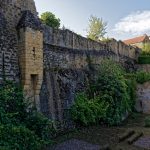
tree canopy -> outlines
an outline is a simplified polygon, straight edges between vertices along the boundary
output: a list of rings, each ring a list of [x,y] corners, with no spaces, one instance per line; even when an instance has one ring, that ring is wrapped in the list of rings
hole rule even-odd
[[[146,43],[144,44],[143,45],[142,50],[142,54],[145,55],[150,55],[150,43]]]
[[[103,36],[107,33],[106,30],[107,26],[107,22],[104,22],[102,18],[99,18],[95,16],[91,16],[89,19],[89,23],[87,31],[87,37],[93,40],[99,41],[101,39],[105,37]]]
[[[57,18],[56,17],[53,13],[49,12],[46,12],[40,15],[42,16],[40,18],[43,23],[53,28],[59,28],[60,26],[60,20],[61,19]]]

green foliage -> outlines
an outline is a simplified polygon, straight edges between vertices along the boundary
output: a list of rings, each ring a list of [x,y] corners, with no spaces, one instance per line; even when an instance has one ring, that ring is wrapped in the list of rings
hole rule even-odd
[[[112,39],[108,37],[107,38],[103,37],[101,40],[101,41],[106,42],[110,42]]]
[[[19,124],[24,120],[22,119],[27,117],[26,111],[27,105],[24,100],[23,95],[23,93],[21,87],[17,86],[18,85],[14,86],[12,82],[6,81],[2,86],[1,84],[0,91],[0,114],[1,118],[0,123],[4,124],[11,123],[18,125]]]
[[[61,19],[57,18],[56,17],[53,13],[49,12],[46,12],[42,14],[40,18],[43,23],[53,28],[57,28],[56,29],[60,27],[60,20]]]
[[[104,101],[108,102],[109,103],[109,107],[108,109],[106,122],[111,125],[115,124],[119,124],[122,120],[126,114],[127,111],[131,111],[130,100],[131,100],[128,91],[127,79],[124,76],[125,73],[123,69],[117,64],[110,60],[105,60],[103,61],[102,61],[100,66],[99,69],[99,73],[98,78],[94,86],[93,87],[93,94],[94,92],[97,96],[98,95],[104,99]]]
[[[77,95],[75,103],[72,107],[71,110],[71,114],[74,121],[86,126],[91,124],[95,124],[99,122],[101,119],[105,118],[106,114],[107,107],[108,107],[106,103],[101,101],[100,100],[97,96],[95,99],[90,99],[90,101],[85,93],[81,93]]]
[[[42,142],[38,136],[36,134],[25,127],[23,126],[15,126],[8,124],[10,125],[2,125],[1,123],[0,128],[0,149],[7,150],[28,150],[26,149],[39,150],[41,148],[41,144]]]
[[[142,55],[149,55],[150,57],[150,43],[145,43],[143,46],[142,51]]]
[[[55,132],[55,130],[53,126],[53,122],[49,121],[48,119],[38,112],[33,108],[31,106],[24,98],[22,88],[10,82],[7,81],[0,85],[0,140],[0,149],[9,150],[13,150],[17,149],[20,150],[29,149],[36,150],[40,149],[42,145],[47,144],[49,144],[51,135]]]
[[[141,72],[137,72],[135,75],[135,78],[137,82],[138,83],[142,84],[146,82],[150,81],[150,73],[145,72],[143,71],[139,71]]]
[[[142,52],[138,59],[138,63],[141,64],[150,64],[150,43],[147,43],[143,44]]]
[[[106,29],[107,23],[103,21],[103,19],[102,18],[98,18],[94,16],[91,16],[89,20],[89,25],[87,31],[87,35],[88,33],[87,37],[93,40],[99,41],[102,37],[103,38],[106,33]]]
[[[150,64],[150,55],[141,55],[140,57],[139,55],[138,62],[140,64]]]
[[[122,67],[116,63],[110,60],[103,60],[100,65],[98,69],[98,75],[96,81],[90,85],[89,89],[87,90],[86,94],[77,96],[76,101],[72,108],[73,114],[73,119],[77,122],[82,122],[86,125],[88,125],[92,122],[93,123],[95,123],[99,121],[102,121],[110,125],[116,125],[120,124],[123,119],[126,115],[128,111],[128,113],[132,111],[134,107],[135,99],[135,95],[136,84],[135,80],[133,80],[126,78],[125,74],[126,74]],[[93,112],[91,108],[93,106],[94,110],[98,110],[103,113],[102,114],[99,119],[99,112],[98,115],[93,114]]]
[[[150,73],[143,71],[137,71],[139,72],[131,73],[126,74],[126,77],[131,79],[133,82],[135,79],[136,83],[144,84],[143,83],[150,81]]]
[[[135,105],[136,97],[136,91],[137,83],[135,79],[133,78],[134,79],[130,78],[127,78],[126,82],[127,86],[127,92],[129,96],[129,100],[128,103],[130,107],[131,110],[134,110],[135,106],[134,108]]]
[[[25,121],[26,127],[32,131],[34,131],[35,134],[43,140],[47,141],[48,140],[52,137],[52,135],[56,134],[55,122],[51,121],[50,121],[42,114],[36,111],[33,111],[29,113]]]
[[[146,117],[145,120],[145,127],[150,127],[150,117]]]

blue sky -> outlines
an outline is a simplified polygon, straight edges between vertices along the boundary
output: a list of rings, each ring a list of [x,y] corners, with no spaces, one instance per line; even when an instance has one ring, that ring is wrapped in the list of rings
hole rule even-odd
[[[48,11],[50,11],[56,15],[56,17],[60,18],[61,22],[61,25],[63,25],[67,28],[68,28],[81,35],[86,36],[86,30],[88,26],[88,20],[91,15],[97,16],[97,17],[101,18],[108,23],[107,30],[107,36],[109,37],[113,37],[119,40],[120,39],[125,39],[140,35],[145,33],[150,34],[150,0],[35,0],[35,1],[39,15],[43,12]]]

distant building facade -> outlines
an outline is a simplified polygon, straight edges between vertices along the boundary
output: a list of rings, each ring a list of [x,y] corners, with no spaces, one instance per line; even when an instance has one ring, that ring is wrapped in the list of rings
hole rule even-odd
[[[137,37],[130,39],[128,39],[123,41],[125,44],[135,46],[139,48],[143,48],[144,44],[149,43],[150,45],[150,37],[148,35],[144,34],[145,35]]]

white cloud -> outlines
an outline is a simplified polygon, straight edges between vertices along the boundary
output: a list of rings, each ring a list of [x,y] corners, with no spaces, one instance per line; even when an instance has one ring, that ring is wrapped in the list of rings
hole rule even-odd
[[[150,11],[146,11],[146,10],[144,11],[139,11],[132,13],[125,17],[120,20],[115,26],[113,30],[114,31],[118,33],[129,33],[133,35],[138,35],[150,32]]]

